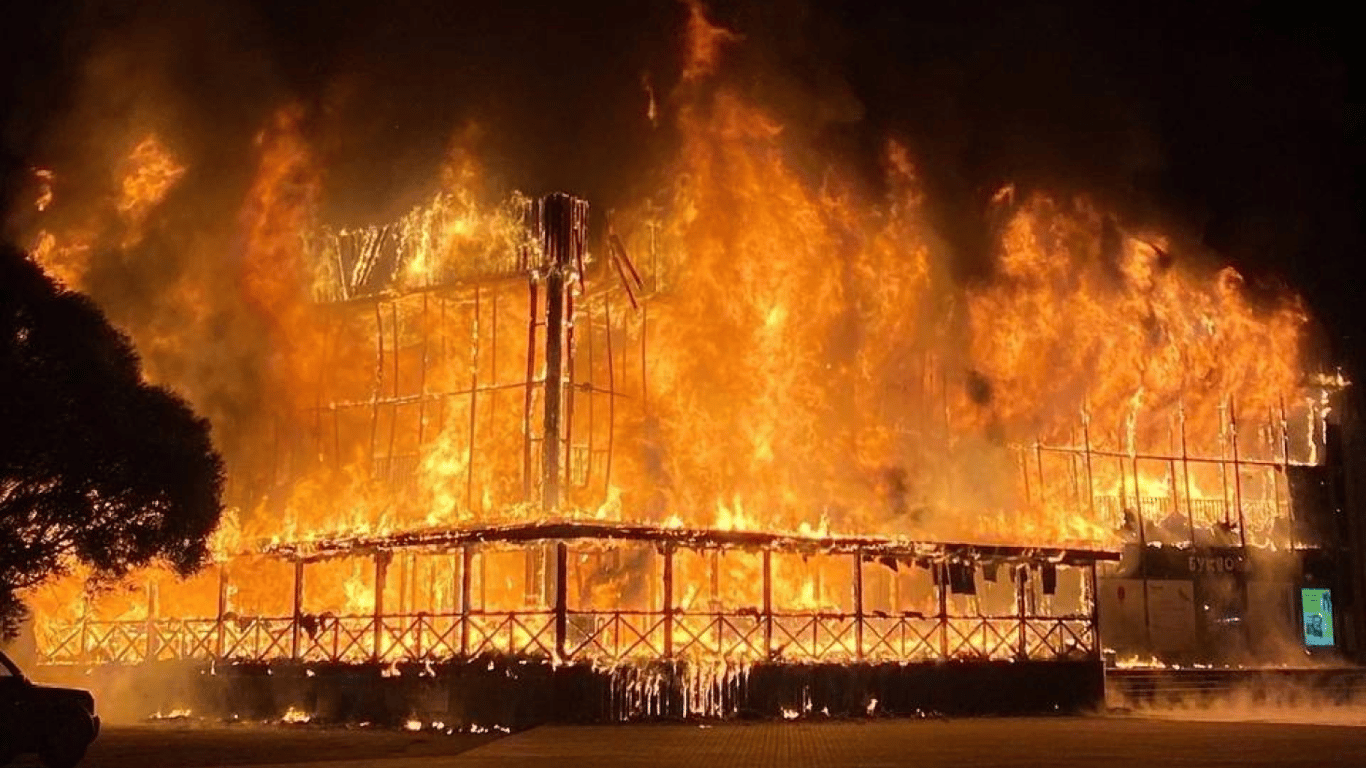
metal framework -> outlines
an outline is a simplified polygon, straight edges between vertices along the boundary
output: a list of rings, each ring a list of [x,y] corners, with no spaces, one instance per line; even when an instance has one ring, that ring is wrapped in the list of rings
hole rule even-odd
[[[1094,608],[1096,563],[1117,558],[1110,552],[901,541],[868,537],[804,537],[787,535],[574,522],[557,522],[433,531],[402,536],[279,547],[270,554],[293,565],[293,611],[285,616],[240,616],[226,610],[230,569],[221,570],[220,616],[203,619],[161,617],[132,621],[89,621],[55,627],[45,645],[48,664],[132,663],[175,660],[329,663],[450,662],[494,653],[564,662],[611,664],[643,659],[817,662],[924,662],[950,660],[1057,660],[1099,657]],[[589,546],[602,553],[633,544],[648,546],[659,556],[657,605],[641,610],[596,610],[576,608],[568,600],[567,575],[570,547]],[[513,610],[475,608],[470,598],[473,559],[486,547],[535,550],[547,545],[554,551],[549,605]],[[676,584],[675,556],[691,549],[715,569],[720,553],[743,552],[762,563],[761,596],[756,606],[684,606],[678,598],[696,584]],[[445,612],[389,612],[383,599],[390,564],[410,551],[451,558],[459,575],[460,610]],[[784,609],[775,598],[772,558],[779,554],[833,558],[846,562],[851,611]],[[374,563],[374,611],[368,615],[308,614],[302,605],[307,566],[326,560],[357,557]],[[871,610],[865,599],[865,574],[872,568],[918,568],[931,575],[937,612]],[[1015,589],[1014,612],[987,615],[951,609],[951,594],[967,592],[1003,568]],[[1060,569],[1076,569],[1082,580],[1081,612],[1052,614],[1029,595]],[[700,580],[716,581],[714,569]]]
[[[1186,411],[1179,407],[1170,430],[1171,449],[1165,452],[1099,447],[1093,443],[1089,416],[1084,410],[1070,442],[1050,445],[1039,439],[1031,445],[1015,446],[1021,488],[1027,505],[1053,498],[1078,511],[1086,511],[1093,520],[1111,520],[1126,527],[1139,545],[1164,543],[1182,546],[1273,546],[1286,549],[1317,546],[1322,543],[1307,540],[1291,500],[1289,469],[1315,463],[1317,456],[1297,460],[1292,457],[1290,421],[1284,399],[1256,425],[1254,442],[1239,436],[1249,425],[1241,424],[1232,400],[1226,399],[1221,414],[1218,455],[1202,455],[1189,450]],[[1317,452],[1323,414],[1311,404],[1306,415],[1311,426],[1304,440]],[[1196,487],[1191,477],[1199,473],[1217,473],[1218,488]],[[1146,492],[1139,478],[1158,479],[1167,492],[1162,496]],[[1046,463],[1056,471],[1045,472]],[[1259,489],[1249,488],[1256,479]]]

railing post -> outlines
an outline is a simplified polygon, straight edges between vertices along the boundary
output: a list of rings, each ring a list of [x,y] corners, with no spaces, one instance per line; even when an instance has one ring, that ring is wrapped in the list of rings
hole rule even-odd
[[[146,637],[144,662],[151,662],[155,661],[158,653],[156,619],[157,609],[157,592],[156,583],[150,579],[146,583],[147,618],[146,623]]]
[[[665,658],[672,659],[673,655],[674,616],[673,597],[674,544],[666,543],[663,548],[663,625],[664,629],[663,650]]]
[[[89,625],[88,604],[83,611],[80,623],[80,632],[79,639],[80,645],[78,653],[78,661],[82,663],[89,663],[89,649],[88,629]]]
[[[1097,564],[1093,561],[1089,569],[1089,597],[1091,602],[1090,609],[1090,618],[1091,622],[1090,633],[1093,648],[1091,650],[1095,658],[1103,660],[1103,649],[1099,634],[1099,604]]]
[[[467,544],[461,548],[460,605],[460,654],[462,659],[467,659],[469,655],[471,580],[471,573],[473,557],[473,545]]]
[[[226,654],[225,639],[225,617],[227,606],[228,589],[227,570],[227,564],[224,562],[219,565],[218,573],[219,579],[216,631],[216,659],[220,661],[224,659]]]
[[[773,629],[772,591],[771,550],[765,548],[762,552],[762,606],[764,634],[764,657],[772,659],[773,654],[773,645],[772,641]]]
[[[567,632],[567,544],[561,541],[556,543],[556,567],[555,600],[554,606],[555,614],[555,651],[558,660],[567,660],[566,648]]]
[[[300,659],[300,634],[302,614],[303,581],[304,571],[304,561],[299,557],[294,562],[291,638],[291,658],[294,662]]]
[[[373,639],[372,660],[377,663],[383,659],[382,641],[383,637],[384,597],[386,589],[387,571],[392,555],[386,551],[377,551],[374,556],[375,570],[374,589],[373,624]]]
[[[938,618],[940,623],[940,659],[946,662],[949,658],[948,637],[949,628],[947,607],[948,583],[949,576],[947,561],[934,564],[938,577],[937,581],[939,610]]]
[[[1019,630],[1017,659],[1021,661],[1027,660],[1028,650],[1028,637],[1026,611],[1026,581],[1029,573],[1028,566],[1023,564],[1016,566],[1013,570],[1013,577],[1016,589],[1016,606],[1019,623]]]
[[[862,549],[853,552],[854,564],[854,592],[855,614],[855,654],[857,660],[862,661],[864,656],[864,605],[862,564],[863,558]]]

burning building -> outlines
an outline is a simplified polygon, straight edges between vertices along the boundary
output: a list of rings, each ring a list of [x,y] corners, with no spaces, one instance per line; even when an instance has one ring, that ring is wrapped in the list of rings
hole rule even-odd
[[[307,139],[301,107],[281,107],[255,137],[256,168],[239,209],[228,283],[183,274],[162,298],[182,308],[184,324],[132,327],[153,376],[196,397],[193,344],[211,344],[221,319],[204,310],[227,295],[261,340],[251,356],[263,395],[247,413],[220,411],[214,426],[228,439],[233,505],[217,536],[217,564],[185,582],[151,571],[121,590],[87,593],[76,577],[33,594],[40,654],[53,666],[173,664],[315,681],[315,671],[446,678],[465,709],[503,678],[551,692],[561,717],[583,700],[604,701],[599,716],[810,711],[1079,707],[1097,695],[1105,646],[1127,659],[1251,660],[1293,634],[1293,590],[1337,559],[1330,502],[1311,501],[1332,448],[1327,392],[1338,384],[1306,363],[1307,312],[1293,294],[1259,295],[1173,234],[1132,228],[1088,198],[999,189],[980,218],[997,260],[989,278],[961,280],[931,222],[911,151],[892,140],[882,150],[884,194],[872,195],[837,167],[816,178],[802,167],[778,117],[716,80],[716,58],[735,35],[710,24],[696,4],[689,6],[688,55],[672,105],[680,142],[658,192],[633,208],[590,214],[589,202],[564,194],[489,202],[475,153],[457,136],[432,197],[392,223],[342,227],[323,221],[317,209],[326,175]],[[78,288],[100,248],[135,255],[187,169],[154,134],[132,145],[107,212],[34,225],[34,258]],[[45,211],[61,169],[43,173]]]

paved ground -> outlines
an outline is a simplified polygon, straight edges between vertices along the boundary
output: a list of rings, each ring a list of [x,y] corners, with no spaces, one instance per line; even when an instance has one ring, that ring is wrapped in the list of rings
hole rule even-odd
[[[690,768],[727,768],[731,766],[830,766],[944,768],[1102,765],[1111,768],[1138,766],[1366,766],[1366,728],[1255,724],[1196,723],[1088,718],[1054,718],[1050,719],[987,719],[944,721],[878,721],[859,723],[726,725],[708,729],[682,726],[646,726],[540,729],[504,739],[438,765],[465,768],[500,765],[551,766],[675,766]]]
[[[488,766],[661,767],[698,768],[827,766],[945,768],[1103,765],[1107,768],[1225,766],[1299,766],[1323,768],[1366,766],[1366,727],[1256,723],[1188,722],[1150,719],[1098,718],[1000,719],[691,725],[644,725],[584,727],[545,727],[494,740],[487,736],[251,727],[196,729],[158,727],[110,728],[93,749],[85,764],[91,768],[205,768],[218,765],[287,765],[293,768],[477,768]]]
[[[89,751],[81,768],[209,768],[213,766],[252,766],[264,763],[299,764],[321,761],[364,761],[365,766],[385,760],[401,759],[401,765],[424,765],[415,758],[453,755],[487,743],[502,735],[446,734],[365,728],[333,728],[239,724],[228,726],[179,721],[151,725],[106,727]],[[27,756],[16,761],[15,768],[41,765],[35,757]]]

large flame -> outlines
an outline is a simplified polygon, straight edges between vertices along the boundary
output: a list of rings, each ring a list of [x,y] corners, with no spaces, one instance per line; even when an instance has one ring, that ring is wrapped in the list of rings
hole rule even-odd
[[[1253,300],[1232,268],[1219,268],[1170,233],[1133,229],[1086,197],[1002,189],[983,216],[995,258],[989,275],[965,286],[951,267],[955,255],[934,233],[911,151],[896,141],[885,142],[883,194],[871,195],[855,175],[796,146],[779,114],[714,81],[724,49],[740,36],[711,24],[696,2],[689,4],[685,66],[673,103],[681,140],[674,160],[660,167],[666,193],[613,221],[649,289],[639,303],[582,294],[575,330],[589,386],[615,387],[612,458],[605,469],[589,437],[583,480],[567,490],[563,513],[687,526],[878,534],[934,539],[1115,544],[1127,497],[1228,498],[1229,481],[1217,471],[1138,463],[1140,453],[1303,459],[1285,446],[1284,414],[1313,416],[1301,346],[1309,315],[1295,295]],[[219,417],[213,427],[248,449],[229,456],[235,503],[215,541],[221,559],[277,541],[539,517],[524,456],[539,424],[527,420],[547,364],[542,350],[527,354],[528,320],[541,311],[519,265],[522,198],[501,204],[485,182],[472,131],[459,132],[429,200],[387,227],[337,228],[319,218],[326,173],[304,130],[304,109],[286,105],[257,136],[255,171],[238,212],[235,285],[177,282],[163,297],[196,317],[228,291],[248,306],[266,341],[255,365],[265,388],[248,418]],[[109,225],[95,212],[60,231],[34,231],[33,257],[67,284],[81,288],[95,247],[135,249],[149,226],[175,227],[153,215],[187,170],[154,133],[129,148]],[[106,615],[205,614],[219,610],[217,573],[176,588],[164,574]],[[373,609],[375,577],[363,562],[316,565],[308,599],[340,615]],[[259,560],[231,562],[229,609],[280,614],[285,565]],[[1086,468],[1087,497],[1045,489],[1043,444],[1078,446],[1084,442],[1112,459]],[[213,356],[212,338],[186,339],[152,325],[128,328],[147,356],[150,374],[196,399],[195,385],[159,363],[168,344]],[[480,562],[479,591],[517,603],[528,595],[520,553],[487,552]],[[413,561],[400,589],[421,590],[429,607],[453,606],[451,563]],[[822,609],[836,604],[812,566],[783,563],[792,603]],[[44,616],[84,603],[68,599],[75,578],[34,596]],[[606,241],[587,270],[601,285],[615,282]],[[1262,479],[1245,493],[1279,503],[1283,490]],[[623,590],[607,568],[586,595]],[[602,435],[604,411],[581,416],[587,435]],[[753,564],[728,566],[736,584],[754,584]],[[386,282],[377,279],[388,258],[403,266]],[[1077,459],[1065,456],[1067,482],[1077,485]],[[524,277],[473,284],[469,276]],[[50,183],[37,207],[53,202]]]

